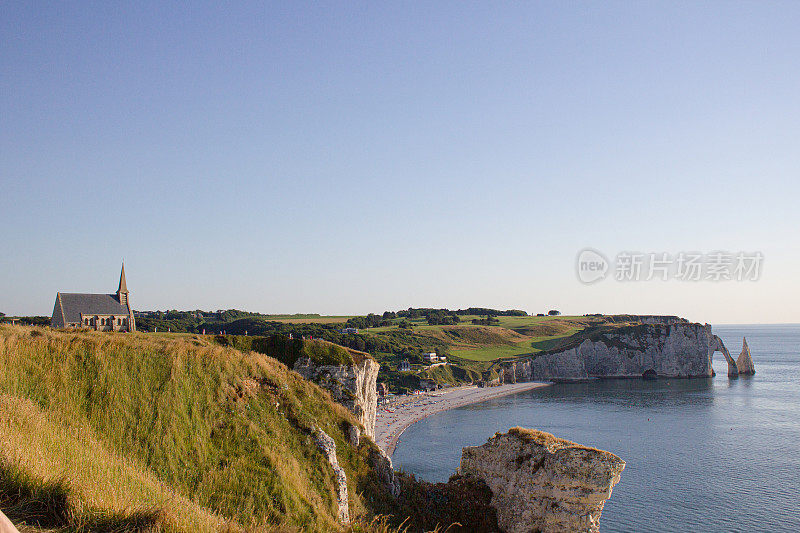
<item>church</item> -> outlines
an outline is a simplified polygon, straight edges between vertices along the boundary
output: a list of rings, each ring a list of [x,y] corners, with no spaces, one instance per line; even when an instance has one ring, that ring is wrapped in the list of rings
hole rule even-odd
[[[111,331],[136,332],[135,321],[130,302],[130,294],[127,287],[123,263],[120,277],[118,291],[114,294],[57,293],[51,323],[52,328],[84,328],[99,331]]]

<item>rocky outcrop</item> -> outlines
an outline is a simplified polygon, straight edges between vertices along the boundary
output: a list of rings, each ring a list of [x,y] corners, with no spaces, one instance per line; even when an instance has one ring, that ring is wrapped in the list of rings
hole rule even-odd
[[[662,377],[713,377],[712,356],[715,351],[727,352],[722,341],[711,332],[711,326],[678,320],[670,323],[653,323],[612,327],[579,337],[573,344],[560,349],[518,358],[513,362],[498,363],[497,371],[503,370],[503,381],[516,381],[559,379],[584,379],[594,377],[639,377],[656,375]],[[726,358],[729,364],[729,376],[736,365],[727,353]]]
[[[349,444],[354,447],[358,447],[360,443],[360,439],[361,433],[360,427],[356,425],[348,424],[346,432]]]
[[[400,492],[400,487],[394,471],[391,459],[379,446],[372,446],[369,451],[368,460],[370,465],[375,471],[378,479],[384,486],[392,496],[398,496]]]
[[[619,480],[626,462],[611,453],[579,445],[543,432],[513,427],[507,434],[497,434],[482,446],[464,448],[458,474],[483,480],[492,492],[491,505],[496,509],[498,526],[507,533],[550,532],[597,532],[604,503],[610,496],[614,486]]]
[[[751,353],[745,337],[743,337],[743,343],[742,350],[736,361],[737,368],[740,375],[751,375],[755,374],[755,370],[751,355]]]
[[[519,370],[516,362],[512,362],[500,369],[499,377],[501,382],[507,384],[512,384],[517,383],[518,375],[519,377],[521,369]],[[524,376],[524,371],[521,375]]]
[[[377,410],[377,396],[376,381],[380,364],[370,358],[366,357],[352,365],[316,365],[310,358],[302,357],[297,360],[294,365],[294,370],[303,377],[318,384],[330,392],[334,400],[348,408],[364,427],[364,435],[374,439],[375,422]]]
[[[350,524],[348,497],[347,480],[344,469],[339,465],[336,453],[336,446],[334,440],[322,430],[314,427],[312,435],[316,444],[328,461],[333,470],[336,485],[337,505],[337,518],[341,524]]]

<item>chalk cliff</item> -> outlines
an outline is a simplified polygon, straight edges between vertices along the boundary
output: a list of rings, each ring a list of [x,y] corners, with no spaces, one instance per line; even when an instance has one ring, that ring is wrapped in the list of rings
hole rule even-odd
[[[375,424],[377,409],[377,391],[376,382],[380,365],[371,358],[366,357],[352,365],[316,365],[308,357],[301,357],[294,363],[294,370],[306,379],[316,383],[330,392],[334,400],[348,408],[364,427],[364,434],[374,439]]]
[[[315,427],[312,434],[315,442],[320,450],[326,458],[334,473],[337,501],[337,518],[341,524],[350,524],[348,492],[346,473],[339,463],[337,457],[335,441],[321,429]]]
[[[726,357],[730,377],[738,374],[737,365],[730,355],[721,340],[711,332],[711,326],[683,321],[672,321],[668,323],[646,323],[607,328],[588,333],[567,346],[526,357],[519,357],[515,361],[498,363],[496,368],[506,382],[554,379],[579,379],[593,377],[639,377],[656,375],[666,377],[710,377],[714,375],[711,362],[713,353],[720,350]]]
[[[513,427],[507,434],[498,433],[482,446],[464,448],[458,474],[482,480],[492,490],[491,505],[497,511],[497,526],[506,533],[549,532],[599,532],[599,522],[605,501],[610,497],[614,485],[619,481],[626,462],[611,453],[579,445],[544,432]]]
[[[740,375],[751,375],[756,374],[749,347],[745,338],[743,336],[743,343],[742,350],[736,361],[737,368]]]

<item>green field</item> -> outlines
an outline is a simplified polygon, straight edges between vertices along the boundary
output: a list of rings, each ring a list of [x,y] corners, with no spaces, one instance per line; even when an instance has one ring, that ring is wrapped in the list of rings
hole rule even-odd
[[[492,361],[498,359],[534,353],[530,341],[522,341],[511,345],[506,345],[488,346],[476,348],[457,349],[453,349],[451,353],[455,356],[465,359],[477,361]]]
[[[525,316],[498,316],[499,323],[489,326],[471,324],[472,319],[486,318],[472,315],[462,315],[459,325],[428,325],[424,317],[408,321],[413,325],[411,330],[402,330],[396,325],[364,329],[361,333],[383,337],[402,331],[423,343],[427,340],[432,344],[437,343],[446,345],[448,354],[462,359],[485,362],[499,359],[532,354],[555,347],[588,326],[604,322],[602,319],[573,316],[547,316],[543,317]]]
[[[489,361],[518,356],[534,354],[544,350],[547,350],[557,345],[558,341],[566,339],[581,330],[582,328],[575,327],[569,329],[562,334],[533,337],[527,340],[518,342],[511,345],[493,345],[476,348],[456,349],[452,350],[452,354],[461,358],[478,361]]]

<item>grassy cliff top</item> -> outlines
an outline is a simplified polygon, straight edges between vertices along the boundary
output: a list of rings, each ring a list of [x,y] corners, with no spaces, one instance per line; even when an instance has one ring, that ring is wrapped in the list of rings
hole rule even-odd
[[[318,426],[336,441],[338,459],[348,477],[351,515],[368,522],[372,516],[370,505],[381,498],[380,486],[366,459],[373,444],[365,438],[357,449],[344,437],[348,424],[358,424],[348,410],[333,402],[327,392],[301,378],[276,359],[255,351],[243,352],[202,337],[55,331],[43,328],[0,325],[0,507],[16,524],[27,524],[29,530],[65,529],[82,531],[155,529],[168,531],[277,530],[338,531],[333,471],[310,437],[311,426]],[[366,492],[374,502],[363,499]]]
[[[602,329],[607,330],[641,324],[644,317],[636,315],[541,316],[498,316],[494,325],[478,325],[469,323],[478,316],[465,315],[460,317],[462,321],[459,325],[427,325],[424,318],[409,321],[413,326],[411,330],[404,330],[395,325],[365,329],[364,333],[408,344],[446,349],[449,354],[463,360],[479,362],[486,362],[549,351],[571,345]],[[677,317],[661,317],[665,319],[672,319]]]
[[[524,441],[533,443],[548,449],[548,451],[552,452],[558,449],[565,448],[576,448],[592,450],[597,450],[595,448],[584,446],[562,438],[557,437],[549,433],[542,431],[533,429],[518,427],[509,428],[508,434],[519,438]]]
[[[291,368],[299,358],[307,357],[317,365],[356,365],[372,357],[367,353],[319,339],[296,339],[283,335],[257,336],[229,335],[212,335],[208,336],[188,335],[186,337],[204,342],[212,342],[221,346],[228,346],[243,351],[253,351],[274,357]]]

